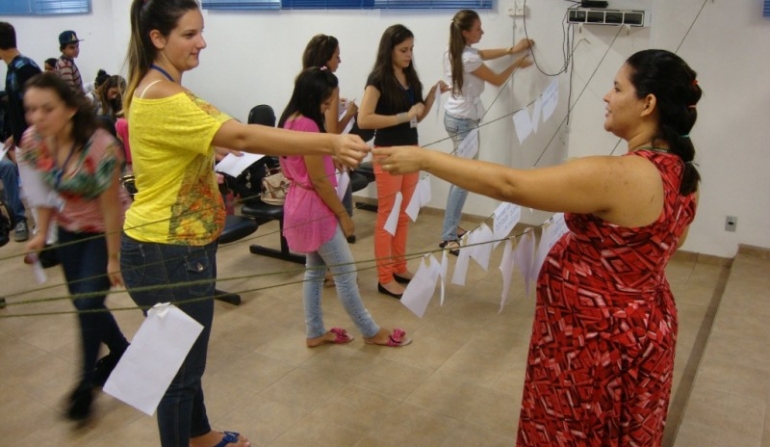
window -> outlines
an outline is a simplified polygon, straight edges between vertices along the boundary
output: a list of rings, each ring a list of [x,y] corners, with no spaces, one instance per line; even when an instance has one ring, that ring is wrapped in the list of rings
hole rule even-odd
[[[0,3],[0,15],[42,15],[65,14],[86,14],[91,12],[91,0],[2,0]]]
[[[202,0],[202,7],[206,9],[229,10],[241,10],[245,9],[256,10],[301,9],[427,9],[442,9],[457,10],[466,8],[475,9],[492,9],[493,0]]]
[[[765,0],[764,3],[763,16],[766,18],[770,18],[770,0]]]

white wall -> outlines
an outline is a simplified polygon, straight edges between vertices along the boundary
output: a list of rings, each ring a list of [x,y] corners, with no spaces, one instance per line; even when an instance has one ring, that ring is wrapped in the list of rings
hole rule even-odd
[[[653,46],[675,50],[705,2],[705,6],[679,52],[697,71],[705,95],[698,107],[700,119],[692,133],[704,179],[699,212],[684,249],[728,258],[734,255],[739,243],[770,248],[770,237],[762,228],[770,216],[768,178],[761,172],[770,166],[770,152],[761,150],[770,138],[770,127],[765,122],[770,114],[770,83],[762,81],[770,69],[766,43],[770,41],[770,21],[761,19],[761,5],[752,0],[610,0],[610,6],[652,11],[652,27],[626,30],[612,27],[585,26],[577,32],[570,125],[560,125],[566,116],[569,75],[560,75],[560,104],[550,121],[540,124],[537,134],[519,144],[509,117],[497,120],[533,101],[551,80],[533,67],[516,75],[512,83],[500,90],[489,86],[483,98],[489,109],[481,135],[481,159],[524,168],[554,164],[570,156],[611,153],[618,140],[602,130],[604,111],[603,97],[620,65],[633,52]],[[184,75],[185,86],[244,122],[251,107],[261,103],[271,104],[279,115],[288,99],[305,44],[316,33],[332,34],[340,40],[343,62],[338,72],[343,96],[360,100],[382,31],[391,24],[402,23],[416,33],[415,62],[423,83],[429,86],[442,76],[441,60],[453,11],[440,12],[412,11],[285,11],[252,13],[205,12],[207,48],[201,55],[201,67]],[[83,40],[78,65],[87,81],[102,67],[111,73],[121,72],[129,33],[128,12],[130,0],[94,0],[92,15],[45,18],[0,17],[16,26],[21,52],[39,61],[58,55],[57,33],[73,28]],[[537,41],[535,55],[543,71],[555,72],[563,65],[561,20],[569,3],[561,0],[528,1],[527,32]],[[494,11],[480,11],[485,32],[479,48],[505,47],[524,36],[522,19],[514,21],[505,14],[514,0],[499,0]],[[447,137],[440,119],[433,112],[420,126],[420,143],[425,145]],[[498,202],[471,194],[464,212],[486,216],[491,214]],[[433,199],[430,206],[444,208],[447,184],[433,178]],[[724,233],[724,216],[738,215],[738,232]],[[525,212],[524,221],[539,224],[548,214]],[[449,152],[451,143],[444,141],[431,146]],[[490,65],[501,70],[506,61],[493,61]],[[625,151],[621,143],[614,154]]]

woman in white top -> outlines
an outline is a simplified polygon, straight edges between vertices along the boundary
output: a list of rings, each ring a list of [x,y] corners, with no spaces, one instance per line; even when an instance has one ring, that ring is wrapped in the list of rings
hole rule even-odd
[[[445,106],[444,125],[453,142],[455,152],[470,131],[477,127],[485,111],[480,99],[487,82],[495,86],[502,86],[516,69],[530,66],[532,62],[529,58],[523,57],[516,60],[500,73],[495,72],[484,64],[484,60],[491,60],[528,50],[534,44],[533,40],[522,39],[514,46],[502,49],[478,50],[470,46],[479,42],[483,34],[480,17],[474,10],[461,10],[454,16],[450,25],[450,34],[449,49],[445,55],[444,67],[448,82],[452,87],[452,94]],[[443,224],[440,248],[448,248],[452,254],[459,254],[459,239],[466,233],[458,226],[468,191],[451,184],[449,191]]]

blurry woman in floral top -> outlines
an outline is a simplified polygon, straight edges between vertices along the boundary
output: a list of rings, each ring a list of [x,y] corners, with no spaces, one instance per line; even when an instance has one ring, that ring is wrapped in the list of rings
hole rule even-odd
[[[43,250],[49,226],[55,220],[58,225],[59,256],[72,300],[78,311],[83,356],[81,380],[69,397],[67,417],[77,420],[87,418],[90,414],[94,388],[103,384],[128,345],[115,320],[103,303],[111,286],[123,284],[119,269],[120,232],[129,198],[118,182],[123,161],[121,146],[107,131],[97,128],[93,111],[86,98],[72,89],[54,73],[44,73],[28,81],[24,99],[27,119],[30,126],[23,136],[20,163],[35,172],[35,185],[29,184],[29,201],[38,211],[37,234],[26,244],[29,251]],[[108,355],[97,362],[101,342],[111,350]]]

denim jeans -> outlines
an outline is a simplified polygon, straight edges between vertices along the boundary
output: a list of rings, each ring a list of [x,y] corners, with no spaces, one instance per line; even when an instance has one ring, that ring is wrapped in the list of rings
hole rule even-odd
[[[442,228],[442,241],[452,241],[457,239],[457,235],[456,230],[460,221],[463,207],[467,197],[468,191],[454,185],[450,185]],[[453,143],[453,149],[456,151],[460,144],[471,130],[477,127],[479,122],[478,120],[456,118],[445,113],[444,118],[445,129],[451,138]],[[477,159],[479,154],[478,150],[473,159]]]
[[[60,227],[58,234],[59,241],[62,245],[57,248],[69,293],[76,296],[80,294],[94,294],[86,297],[74,298],[73,303],[78,312],[78,317],[81,334],[82,360],[82,380],[85,384],[91,382],[101,343],[107,345],[111,352],[122,353],[127,348],[128,343],[118,326],[113,316],[104,305],[106,296],[111,286],[107,273],[108,252],[104,235],[97,233],[80,233],[70,232]]]
[[[121,245],[121,270],[126,287],[133,301],[140,306],[150,306],[164,302],[171,302],[202,325],[203,329],[168,388],[157,409],[159,430],[162,447],[189,447],[189,438],[207,434],[211,429],[207,416],[201,384],[201,379],[205,369],[208,344],[213,318],[216,270],[216,241],[204,246],[174,245],[140,242],[124,234]],[[131,289],[141,287],[165,286],[179,285],[175,287],[136,291]],[[196,298],[208,298],[191,302],[182,302]]]
[[[15,164],[4,157],[0,162],[0,180],[2,180],[5,192],[5,198],[8,209],[11,215],[11,219],[14,226],[21,221],[26,221],[25,208],[19,194],[19,175],[18,168]]]
[[[327,331],[324,325],[321,304],[324,277],[327,265],[334,275],[338,298],[359,331],[367,338],[376,335],[380,328],[374,321],[362,301],[356,279],[357,275],[353,257],[341,227],[338,223],[335,233],[331,240],[321,245],[318,251],[306,254],[306,269],[304,277],[303,292],[307,338],[315,338],[324,335]]]

